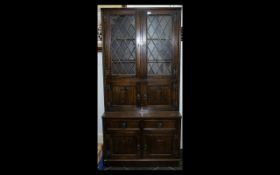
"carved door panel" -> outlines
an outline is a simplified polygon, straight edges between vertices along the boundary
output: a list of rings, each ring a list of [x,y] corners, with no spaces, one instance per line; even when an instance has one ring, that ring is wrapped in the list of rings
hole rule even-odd
[[[112,105],[136,105],[136,87],[134,86],[113,86],[112,89]]]
[[[140,87],[139,83],[135,83],[132,81],[128,83],[126,82],[117,82],[113,81],[110,83],[110,87],[111,88],[107,89],[107,110],[110,111],[133,111],[138,109],[140,105]]]
[[[148,86],[147,89],[147,105],[170,105],[171,103],[171,91],[170,87],[166,86]]]
[[[123,158],[140,158],[141,154],[140,146],[140,134],[135,132],[136,133],[132,133],[124,132],[126,133],[118,132],[113,132],[115,133],[111,133],[109,137],[109,149],[107,153],[108,158],[114,159]]]
[[[177,95],[173,85],[172,80],[164,79],[166,80],[161,80],[149,79],[145,85],[142,89],[143,98],[144,100],[143,104],[143,109],[152,110],[175,110],[178,108]]]
[[[161,133],[147,133],[143,134],[143,158],[171,158],[175,156],[175,158],[178,153],[177,145],[175,134],[169,133],[165,134]]]
[[[117,105],[124,106],[130,106],[128,105],[135,106],[136,104],[136,86],[132,86],[116,85],[112,85],[112,95],[111,93],[112,99],[112,106],[119,106]]]

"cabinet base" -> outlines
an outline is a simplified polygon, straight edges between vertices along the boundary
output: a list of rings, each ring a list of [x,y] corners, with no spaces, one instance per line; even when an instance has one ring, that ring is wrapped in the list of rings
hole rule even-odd
[[[109,159],[111,160],[104,160],[104,161],[105,166],[124,166],[141,167],[146,167],[163,166],[179,166],[180,164],[180,159],[129,159],[125,160],[121,159],[113,159],[115,160]]]

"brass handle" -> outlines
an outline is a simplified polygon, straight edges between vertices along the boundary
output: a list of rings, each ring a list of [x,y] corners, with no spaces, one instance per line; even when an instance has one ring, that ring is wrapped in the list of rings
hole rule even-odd
[[[122,125],[123,128],[126,128],[127,127],[127,123],[125,122],[123,122]]]

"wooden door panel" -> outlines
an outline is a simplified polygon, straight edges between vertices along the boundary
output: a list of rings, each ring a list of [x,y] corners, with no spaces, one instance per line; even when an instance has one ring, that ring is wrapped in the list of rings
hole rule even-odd
[[[171,90],[169,86],[148,86],[147,89],[147,105],[170,105],[171,103]]]
[[[143,141],[144,145],[143,156],[145,158],[170,158],[174,157],[174,154],[176,150],[176,144],[174,134],[166,134],[156,133],[158,134],[153,133],[149,134],[145,133],[144,135],[143,133]]]
[[[149,81],[142,92],[144,95],[143,99],[144,101],[143,105],[144,103],[143,109],[152,110],[169,110],[173,111],[174,110],[178,110],[178,98],[174,89],[171,82],[162,84],[163,83],[149,83],[153,80]]]
[[[118,133],[116,132],[111,134],[110,135],[109,143],[110,147],[110,153],[109,157],[113,159],[116,158],[139,158],[140,156],[140,134],[138,133]]]
[[[177,89],[176,83],[171,79],[173,78],[162,78],[156,77],[158,78],[148,78],[143,84],[143,88],[141,89],[141,93],[143,97],[143,103],[141,104],[144,104],[143,109],[150,110],[172,110],[170,111],[178,110],[179,98],[178,93],[176,92],[178,88]]]
[[[136,87],[134,86],[113,86],[112,89],[112,105],[136,105]]]

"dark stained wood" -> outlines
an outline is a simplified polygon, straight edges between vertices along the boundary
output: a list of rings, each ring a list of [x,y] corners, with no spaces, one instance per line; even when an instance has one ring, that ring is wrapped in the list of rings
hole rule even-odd
[[[151,110],[178,110],[179,106],[179,62],[180,55],[179,51],[180,33],[180,12],[179,8],[158,8],[140,9],[130,8],[128,9],[102,9],[103,34],[104,40],[103,44],[104,56],[104,71],[105,105],[105,110],[110,111],[131,110],[129,111],[137,110],[140,108]],[[147,12],[149,12],[153,15],[170,15],[172,18],[172,46],[171,50],[172,64],[172,75],[148,75],[147,72],[147,34]],[[136,44],[135,52],[136,60],[136,75],[116,74],[111,74],[111,31],[110,16],[114,15],[132,15],[135,19],[135,26],[136,34],[135,38]],[[122,91],[116,86],[128,86],[130,87],[128,91]],[[129,105],[131,106],[122,107],[118,105]],[[111,87],[115,86],[115,88]]]
[[[118,85],[120,86],[112,86],[112,105],[136,105],[136,87],[134,86],[124,86]]]
[[[140,120],[134,119],[106,119],[102,122],[104,122],[105,130],[116,129],[121,130],[119,129],[124,130],[128,130],[133,129],[140,130]]]
[[[154,120],[156,119],[152,119],[148,120],[143,120],[143,126],[144,130],[146,128],[176,128],[177,126],[177,121],[175,120],[158,119]]]
[[[140,134],[137,132],[127,132],[123,133],[119,131],[117,132],[110,133],[109,139],[108,140],[109,148],[107,151],[107,155],[106,153],[107,158],[113,159],[124,158],[122,159],[140,158],[141,154],[140,145]]]
[[[105,112],[103,116],[103,132],[105,133],[104,144],[104,150],[105,160],[111,165],[110,161],[113,161],[117,159],[121,161],[129,160],[136,158],[140,161],[146,159],[153,162],[152,159],[170,159],[179,158],[180,152],[180,134],[181,116],[179,112],[175,111],[154,111],[150,112],[146,111],[140,111],[136,112],[130,111],[124,112]],[[166,165],[160,163],[159,165]]]
[[[170,133],[147,133],[143,134],[143,142],[144,146],[143,153],[143,158],[173,158],[174,156],[174,150],[176,146],[174,140],[175,139],[174,134]]]
[[[154,118],[158,117],[159,118],[163,118],[167,117],[174,118],[174,117],[176,118],[181,117],[181,116],[180,112],[176,111],[148,111],[146,112],[141,112],[143,113],[143,117],[149,117]]]
[[[111,118],[131,118],[135,119],[152,118],[170,118],[172,119],[177,118],[181,118],[181,114],[177,111],[147,111],[141,110],[143,111],[123,111],[109,112],[105,112],[102,117],[104,118],[102,119]]]
[[[158,159],[113,159],[105,160],[104,162],[105,166],[124,166],[141,167],[149,167],[164,166],[168,167],[169,166],[179,166],[179,163],[180,159],[174,159],[160,158]]]
[[[124,8],[118,9],[115,8],[111,9],[102,9],[103,41],[104,94],[105,112],[103,116],[104,154],[105,165],[157,166],[169,166],[178,165],[180,156],[181,115],[178,111],[179,109],[180,51],[180,8],[156,8],[142,9],[132,8]],[[147,23],[148,15],[159,16],[157,15],[169,16],[167,20],[171,19],[170,44],[169,50],[172,57],[168,58],[171,66],[171,72],[161,74],[161,73],[148,74],[148,64],[154,64],[148,58],[149,47],[147,38],[149,33]],[[114,44],[114,34],[112,38],[112,25],[110,20],[112,15],[120,15],[126,19],[126,15],[134,16],[135,22],[135,38],[119,37],[126,44],[135,39],[135,48],[129,51],[126,49],[131,49],[129,45],[123,46],[124,50],[118,44],[118,50],[115,51]],[[127,65],[135,61],[135,73],[131,74],[117,74],[114,69],[112,74],[112,63],[117,61],[112,58],[116,59],[116,53],[118,61],[123,62]],[[161,43],[155,46],[158,52],[162,52],[166,48],[161,48]],[[135,60],[130,58],[133,52],[135,52]],[[131,60],[124,60],[121,58],[126,58],[127,54]],[[126,66],[119,66],[118,69],[126,69]],[[153,41],[161,38],[152,38]],[[160,57],[157,55],[152,57]]]

